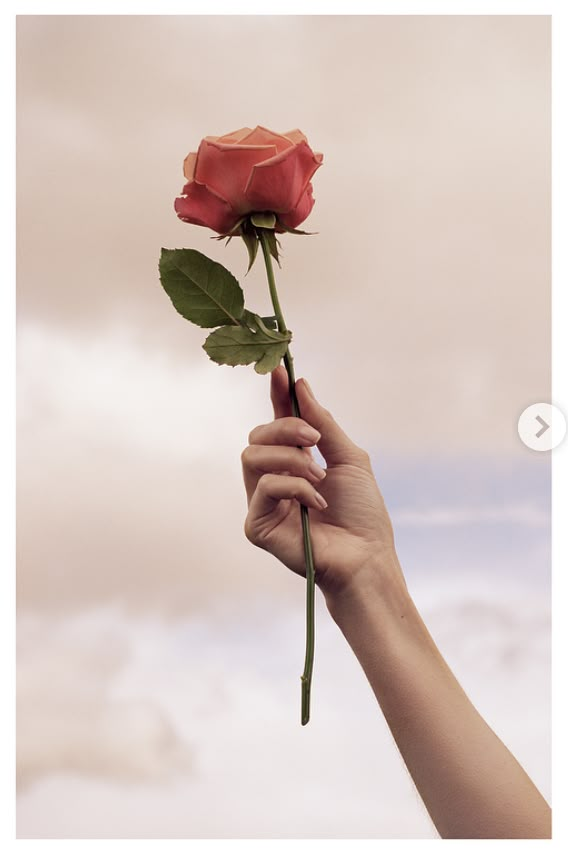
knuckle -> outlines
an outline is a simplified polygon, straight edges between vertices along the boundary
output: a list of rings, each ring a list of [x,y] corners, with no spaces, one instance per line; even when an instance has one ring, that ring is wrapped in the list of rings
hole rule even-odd
[[[361,463],[366,466],[370,468],[371,466],[371,459],[369,453],[364,449],[358,446],[357,445],[356,450],[357,454]]]
[[[254,461],[257,453],[256,451],[256,447],[252,445],[247,445],[241,453],[241,462],[244,468],[245,467],[254,465]]]
[[[255,535],[253,529],[252,524],[248,515],[247,516],[243,526],[246,539],[253,544],[255,541]]]
[[[249,445],[253,444],[256,440],[258,437],[259,431],[262,426],[257,426],[251,430],[248,437],[248,441]]]
[[[311,489],[311,485],[307,482],[305,478],[299,477],[293,478],[292,491],[294,497],[298,497],[304,495]]]
[[[272,483],[272,480],[274,476],[270,473],[264,473],[259,479],[257,485],[257,489],[262,495],[266,495],[269,491]]]
[[[286,424],[287,431],[295,440],[298,433],[302,426],[306,427],[307,423],[300,417],[288,417]]]
[[[301,474],[305,476],[308,475],[313,475],[310,469],[310,465],[314,462],[312,454],[305,451],[300,452],[297,453],[302,455],[299,459],[301,468]]]

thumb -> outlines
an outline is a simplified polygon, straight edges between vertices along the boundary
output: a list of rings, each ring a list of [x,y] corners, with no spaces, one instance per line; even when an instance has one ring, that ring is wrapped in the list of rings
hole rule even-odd
[[[296,391],[301,417],[321,433],[321,438],[318,442],[317,446],[328,465],[349,464],[368,468],[370,462],[368,454],[353,442],[335,420],[331,413],[319,403],[305,378],[301,378],[295,383]]]

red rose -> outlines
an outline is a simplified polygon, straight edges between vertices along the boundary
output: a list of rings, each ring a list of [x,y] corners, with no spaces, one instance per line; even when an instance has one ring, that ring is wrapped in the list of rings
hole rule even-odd
[[[207,136],[201,142],[197,153],[189,153],[184,162],[184,175],[188,181],[175,202],[175,211],[182,221],[207,227],[221,234],[227,234],[243,217],[255,212],[271,212],[277,215],[276,230],[281,230],[278,224],[294,229],[307,218],[314,204],[311,178],[322,162],[323,155],[312,151],[304,134],[297,128],[281,135],[258,125],[254,130],[243,128],[220,137]]]

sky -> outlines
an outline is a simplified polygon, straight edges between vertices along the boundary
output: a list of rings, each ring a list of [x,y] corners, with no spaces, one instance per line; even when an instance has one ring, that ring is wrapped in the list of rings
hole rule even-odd
[[[428,838],[436,835],[398,754],[363,672],[319,596],[311,724],[299,726],[299,683],[304,651],[304,582],[243,537],[246,504],[239,458],[253,427],[272,418],[267,376],[212,364],[201,349],[205,333],[176,314],[158,281],[160,247],[194,247],[228,266],[241,282],[252,310],[271,312],[260,263],[246,277],[247,251],[234,240],[227,247],[176,218],[172,202],[183,186],[182,161],[203,137],[258,124],[280,131],[300,127],[325,161],[313,179],[316,204],[306,225],[314,237],[287,236],[277,281],[297,368],[352,438],[367,449],[394,525],[397,550],[414,600],[448,662],[477,707],[550,800],[550,457],[527,449],[517,437],[517,416],[531,403],[550,400],[550,40],[548,17],[340,16],[19,16],[17,29],[18,703],[18,838]]]

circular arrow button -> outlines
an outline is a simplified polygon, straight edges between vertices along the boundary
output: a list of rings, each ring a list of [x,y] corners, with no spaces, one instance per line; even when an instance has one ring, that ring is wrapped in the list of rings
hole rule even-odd
[[[535,403],[526,408],[521,415],[518,422],[518,432],[521,439],[526,446],[536,451],[548,451],[558,446],[562,441],[566,433],[566,421],[562,412],[552,404],[544,403]]]

